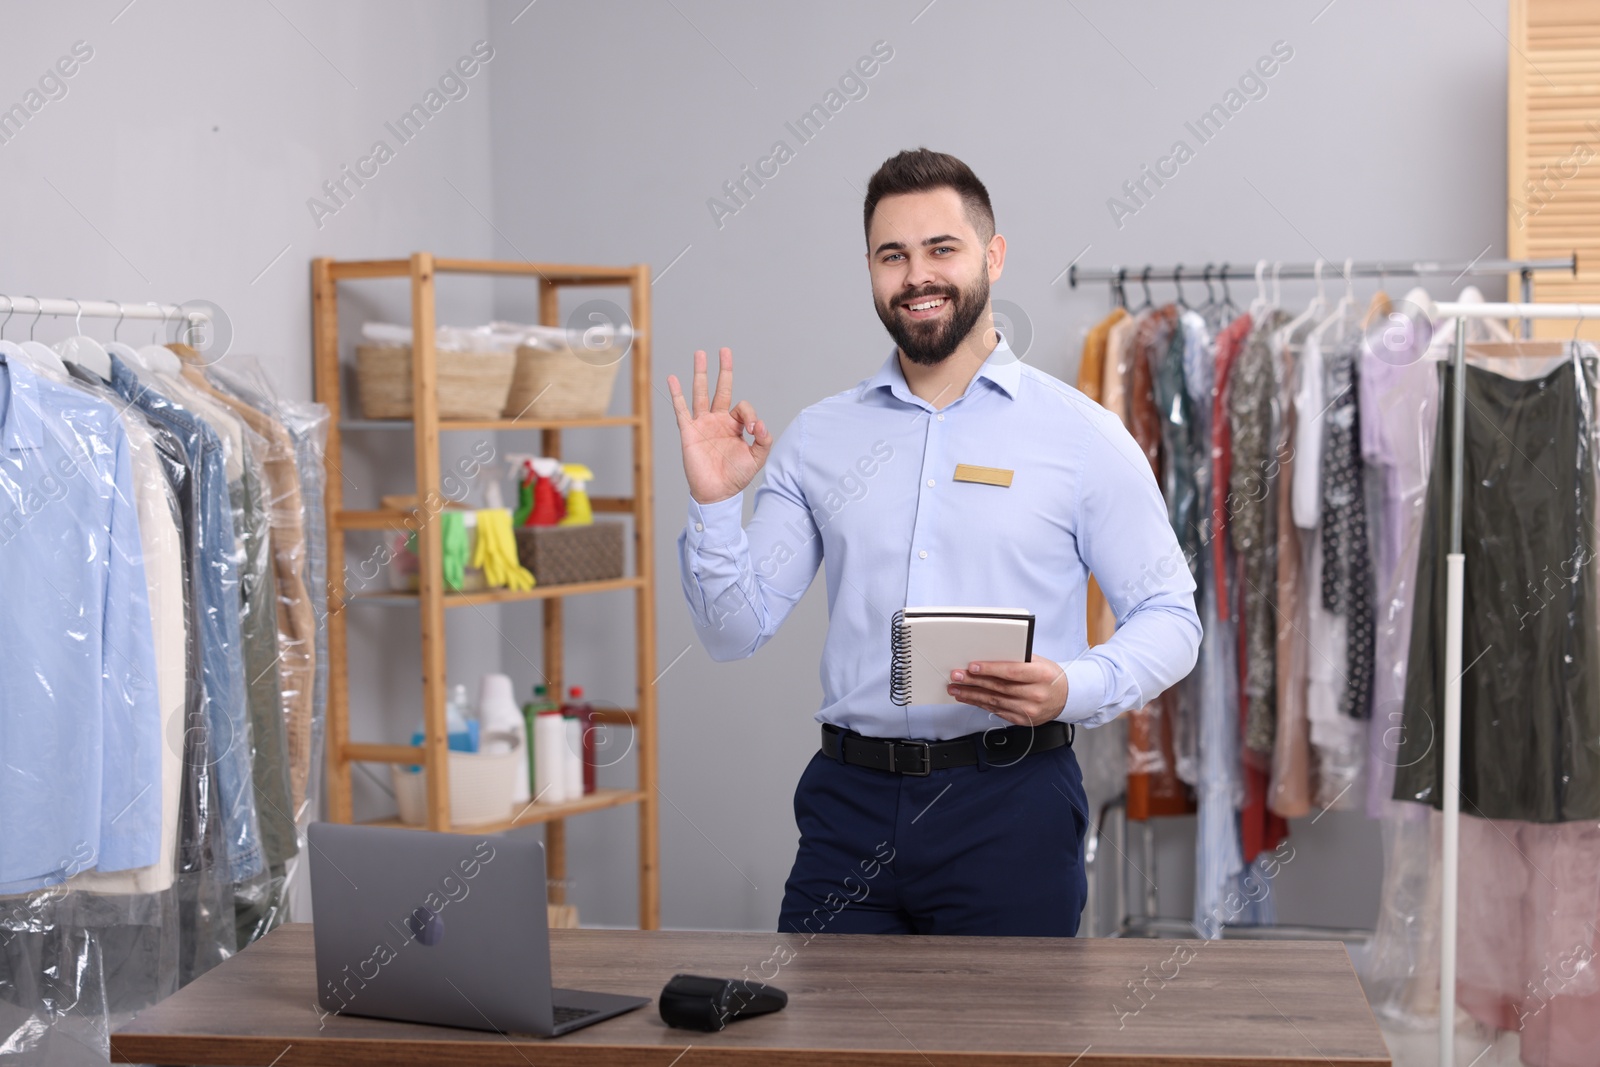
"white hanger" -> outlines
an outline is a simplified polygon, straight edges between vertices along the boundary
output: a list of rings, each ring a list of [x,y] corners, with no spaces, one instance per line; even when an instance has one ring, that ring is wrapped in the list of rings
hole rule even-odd
[[[163,346],[157,344],[153,343],[141,347],[136,351],[141,360],[141,369],[147,373],[153,373],[170,376],[176,376],[181,372],[182,362],[177,355]]]
[[[42,314],[42,302],[36,297],[27,297],[37,303],[38,309],[30,326],[29,339],[21,343],[19,347],[25,358],[29,360],[34,369],[39,372],[64,378],[70,378],[66,368],[54,351],[42,343],[33,340],[33,330]]]
[[[1348,329],[1359,326],[1353,282],[1353,259],[1346,259],[1344,267],[1346,286],[1346,293],[1339,301],[1330,317],[1315,328],[1311,333],[1320,341],[1332,329],[1335,340],[1342,338]]]
[[[119,317],[113,332],[113,340],[105,345],[108,353],[116,356],[136,370],[146,369],[144,359],[134,347],[126,343],[120,342],[118,335],[125,313],[122,305],[118,301]]]
[[[110,358],[104,346],[96,340],[83,334],[81,327],[81,302],[72,297],[77,309],[75,324],[76,334],[57,343],[54,350],[63,360],[75,363],[104,380],[109,380],[111,373]]]
[[[3,334],[4,328],[14,313],[14,301],[7,295],[7,314],[4,320],[0,320],[0,362],[15,360],[30,369],[34,369],[33,358],[26,353],[18,344],[4,338]]]
[[[1297,331],[1326,314],[1327,306],[1322,273],[1325,261],[1319,257],[1315,260],[1313,271],[1317,292],[1303,312],[1279,329],[1274,339],[1275,343],[1281,347],[1291,343]]]
[[[1267,262],[1264,258],[1257,262],[1255,269],[1255,279],[1257,287],[1257,294],[1250,304],[1249,313],[1253,319],[1259,319],[1267,309],[1268,304],[1264,275]]]

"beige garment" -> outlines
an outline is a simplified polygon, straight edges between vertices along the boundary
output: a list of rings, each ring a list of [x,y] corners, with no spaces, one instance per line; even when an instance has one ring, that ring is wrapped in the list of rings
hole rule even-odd
[[[1120,418],[1127,426],[1128,418],[1126,395],[1126,384],[1130,372],[1134,341],[1139,316],[1130,315],[1113,324],[1107,334],[1105,355],[1103,361],[1103,379],[1099,399],[1101,404]]]
[[[110,894],[154,893],[173,885],[183,770],[187,624],[184,596],[184,560],[177,518],[177,506],[157,448],[140,414],[124,407],[121,418],[127,436],[157,665],[156,687],[162,722],[161,777],[161,843],[158,863],[152,866],[112,872],[85,871],[67,880],[64,887]]]
[[[1111,324],[1105,335],[1105,350],[1101,362],[1102,379],[1098,399],[1101,405],[1113,413],[1127,426],[1129,422],[1126,398],[1126,384],[1131,365],[1138,316],[1124,315]],[[1090,601],[1091,614],[1088,623],[1088,643],[1092,645],[1108,641],[1117,628],[1117,618],[1101,590],[1099,597]]]
[[[1080,359],[1077,388],[1086,395],[1098,402],[1103,388],[1107,340],[1110,329],[1128,316],[1126,311],[1119,306],[1087,332]],[[1114,631],[1114,616],[1096,579],[1091,574],[1087,590],[1087,641],[1090,646],[1101,644],[1108,640]],[[1105,628],[1108,617],[1112,623],[1112,628]]]
[[[1300,637],[1303,625],[1301,607],[1301,534],[1292,519],[1293,452],[1286,443],[1294,440],[1294,407],[1282,397],[1293,390],[1279,390],[1283,427],[1275,442],[1280,465],[1276,486],[1277,525],[1276,708],[1277,719],[1267,799],[1268,810],[1283,818],[1303,817],[1311,812],[1311,755],[1306,708],[1306,643]],[[1292,355],[1285,353],[1281,381],[1291,382]]]
[[[311,760],[316,621],[306,580],[307,567],[303,504],[293,439],[283,425],[251,406],[215,388],[197,366],[187,365],[182,372],[187,382],[240,418],[262,443],[260,454],[270,497],[269,518],[277,597],[277,621],[280,683],[287,727],[292,812],[297,818],[305,799]]]

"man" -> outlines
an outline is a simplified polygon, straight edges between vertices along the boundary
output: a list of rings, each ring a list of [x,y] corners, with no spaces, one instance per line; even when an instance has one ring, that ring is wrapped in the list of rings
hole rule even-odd
[[[693,410],[669,375],[692,500],[679,546],[683,587],[705,649],[718,662],[751,655],[771,638],[825,561],[830,618],[822,662],[822,746],[801,776],[793,802],[801,838],[780,914],[780,931],[1073,936],[1087,892],[1081,857],[1088,815],[1070,724],[1099,725],[1153,698],[1192,670],[1201,634],[1190,575],[1148,462],[1118,419],[1063,382],[1019,362],[993,327],[989,289],[1001,276],[1006,251],[984,186],[964,163],[922,148],[888,159],[869,182],[864,209],[868,266],[877,313],[898,346],[873,377],[805,409],[776,442],[748,400],[731,406],[732,352],[723,347],[715,396],[708,399],[705,352],[694,353]],[[890,624],[894,610],[907,605],[1018,606],[1037,614],[1031,662],[975,662],[949,679],[957,704],[896,706],[890,699]],[[1086,649],[1086,582],[1095,573],[1121,624],[1107,644]],[[748,529],[741,528],[742,490],[767,466]]]

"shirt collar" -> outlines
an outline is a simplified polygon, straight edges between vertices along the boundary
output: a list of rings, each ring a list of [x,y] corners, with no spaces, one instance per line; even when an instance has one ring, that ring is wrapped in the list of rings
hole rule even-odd
[[[14,452],[42,448],[43,434],[42,418],[37,391],[37,377],[14,356],[6,360],[7,401],[0,436],[8,450]]]
[[[997,333],[997,344],[981,366],[974,380],[986,378],[1009,398],[1016,399],[1021,377],[1021,362],[1009,347],[1005,339]],[[898,398],[909,403],[920,402],[911,393],[900,366],[898,348],[891,351],[877,373],[868,383],[868,391],[886,387]]]

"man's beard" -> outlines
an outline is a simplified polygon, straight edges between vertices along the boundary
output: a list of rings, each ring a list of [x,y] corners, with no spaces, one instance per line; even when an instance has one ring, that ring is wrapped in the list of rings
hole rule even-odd
[[[974,327],[988,302],[989,286],[986,272],[980,271],[975,282],[966,289],[938,286],[900,295],[887,305],[874,301],[878,316],[902,352],[914,363],[930,366],[940,363],[952,354]],[[938,319],[920,323],[905,317],[901,304],[930,297],[944,297],[950,304],[950,313]]]

